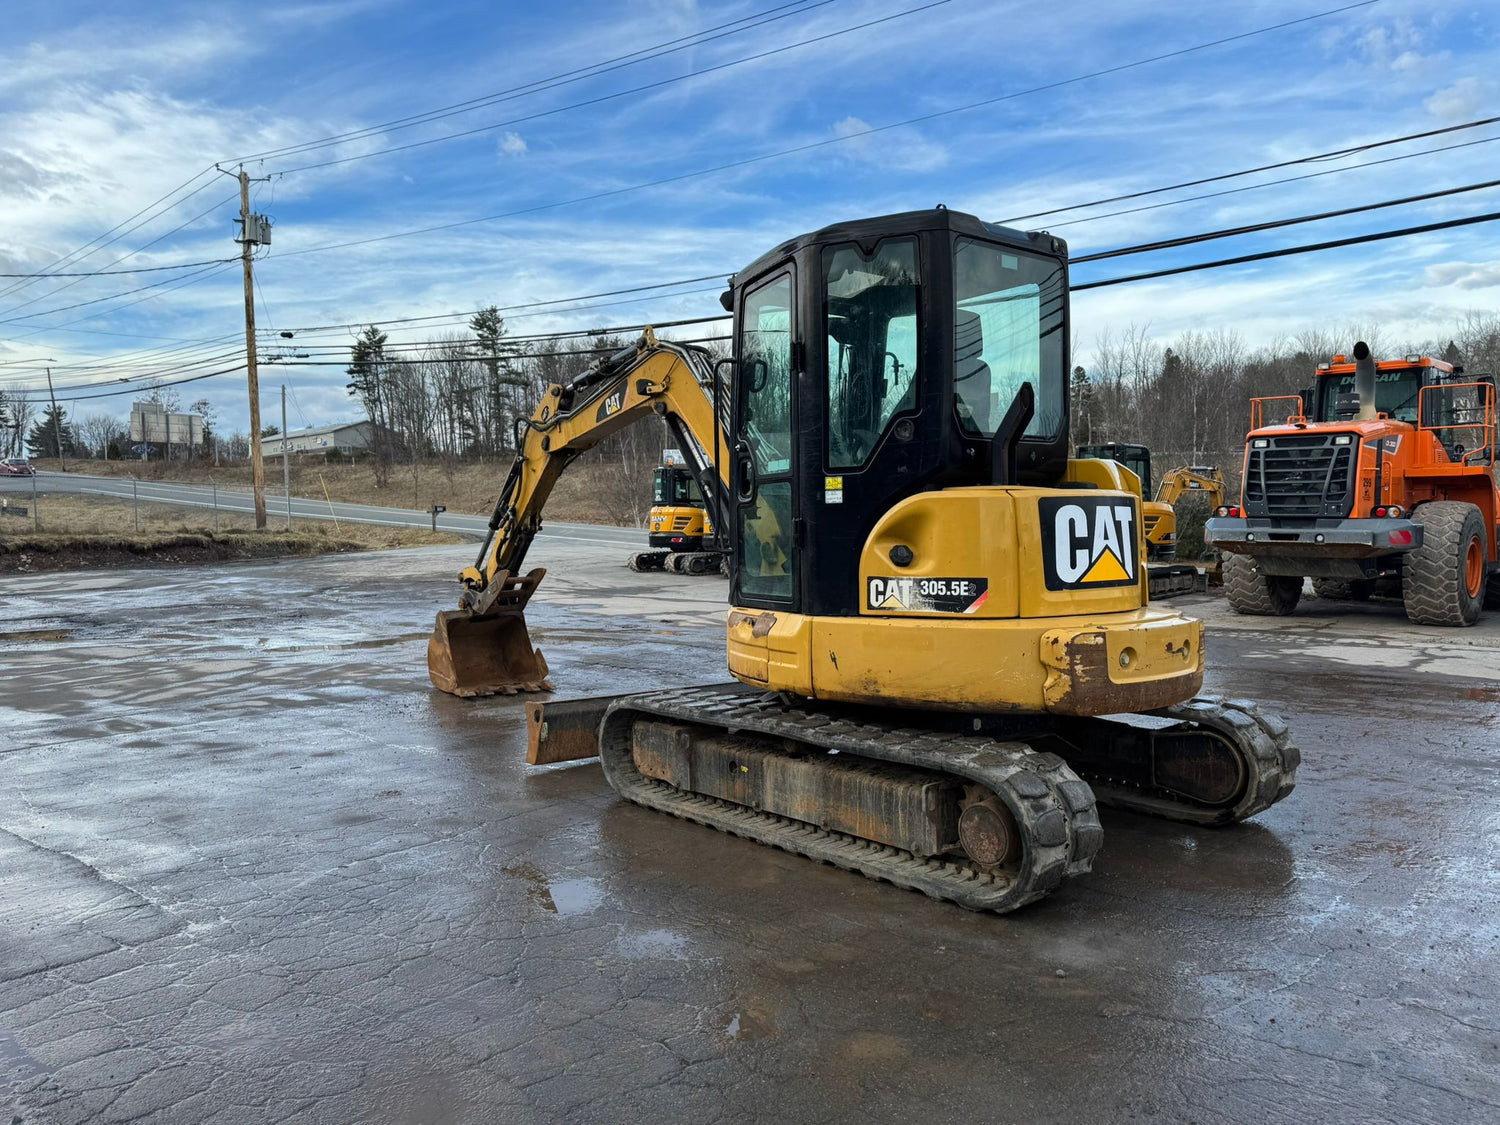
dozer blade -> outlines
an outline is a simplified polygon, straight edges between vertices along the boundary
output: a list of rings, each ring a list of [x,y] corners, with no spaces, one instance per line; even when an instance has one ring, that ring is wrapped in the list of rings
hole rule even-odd
[[[435,687],[450,694],[465,697],[553,690],[547,678],[549,669],[540,651],[532,646],[523,614],[517,610],[479,617],[466,610],[439,611],[428,647],[429,676]]]

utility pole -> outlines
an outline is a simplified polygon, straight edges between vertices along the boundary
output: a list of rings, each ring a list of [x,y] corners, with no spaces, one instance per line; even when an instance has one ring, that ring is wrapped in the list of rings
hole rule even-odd
[[[281,384],[281,428],[284,489],[286,501],[286,514],[288,531],[292,526],[292,502],[290,494],[289,471],[289,458],[286,403],[287,399],[287,391],[286,384]]]
[[[66,466],[63,457],[63,447],[60,430],[60,420],[50,369],[50,365],[46,369],[54,423],[54,431],[61,471],[66,471]]]
[[[239,184],[241,205],[239,241],[242,247],[246,341],[246,361],[250,416],[250,450],[252,466],[255,519],[256,529],[263,530],[266,526],[265,482],[260,432],[261,428],[253,294],[253,246],[269,241],[269,225],[259,216],[253,216],[250,211],[249,186],[251,179],[241,166],[236,176]],[[236,175],[219,168],[225,174]]]

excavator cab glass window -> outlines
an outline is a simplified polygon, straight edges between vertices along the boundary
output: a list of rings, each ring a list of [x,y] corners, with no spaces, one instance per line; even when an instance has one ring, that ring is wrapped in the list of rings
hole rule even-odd
[[[789,471],[792,453],[791,397],[791,283],[788,275],[753,292],[746,300],[742,341],[742,418],[758,474],[764,475]]]
[[[738,512],[736,537],[738,593],[749,601],[790,602],[794,595],[794,577],[791,565],[793,505],[793,431],[792,326],[793,294],[791,273],[782,273],[747,293],[742,307],[740,337],[740,366],[737,385],[742,456],[736,477]]]
[[[1064,352],[1062,334],[1066,309],[1065,275],[1061,263],[977,240],[959,239],[955,251],[955,407],[960,426],[966,434],[991,438],[1024,382],[1031,382],[1036,398],[1035,413],[1025,432],[1029,437],[1056,438],[1064,424]]]
[[[1420,366],[1388,370],[1376,370],[1376,410],[1398,420],[1415,425],[1418,419],[1419,399],[1425,368]],[[1326,375],[1319,381],[1317,414],[1313,420],[1319,422],[1342,421],[1337,409],[1340,399],[1355,395],[1356,375],[1351,373]]]
[[[832,468],[856,468],[865,462],[896,415],[916,409],[918,330],[917,246],[912,237],[881,241],[869,255],[854,244],[825,248],[822,253],[827,354],[828,465]]]
[[[702,493],[696,482],[686,470],[673,466],[664,466],[655,469],[653,484],[653,504],[704,507]]]

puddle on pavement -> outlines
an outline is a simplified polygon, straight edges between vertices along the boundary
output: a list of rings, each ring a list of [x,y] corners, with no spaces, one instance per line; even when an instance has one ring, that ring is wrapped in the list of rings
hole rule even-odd
[[[8,1075],[12,1080],[29,1078],[48,1073],[45,1067],[19,1044],[13,1034],[0,1029],[0,1075]],[[13,1120],[20,1121],[20,1116]]]
[[[258,643],[270,652],[291,652],[348,650],[387,647],[428,639],[431,634],[427,631],[399,635],[394,637],[377,638],[342,643],[289,645],[273,644],[269,638],[259,638]]]
[[[673,959],[685,956],[687,940],[683,935],[664,929],[655,929],[649,931],[624,935],[619,939],[618,949],[623,956],[633,959]]]
[[[724,1035],[728,1038],[737,1041],[753,1041],[773,1037],[776,1033],[776,1029],[769,1006],[762,1002],[751,1002],[740,1009],[729,1012],[724,1024]]]
[[[589,878],[551,879],[532,864],[525,862],[501,868],[502,874],[527,882],[527,897],[546,911],[564,916],[587,913],[597,908],[603,900],[603,893],[594,880]]]
[[[68,629],[42,629],[7,632],[0,632],[0,642],[12,641],[26,643],[36,643],[61,641],[71,639],[74,630]]]

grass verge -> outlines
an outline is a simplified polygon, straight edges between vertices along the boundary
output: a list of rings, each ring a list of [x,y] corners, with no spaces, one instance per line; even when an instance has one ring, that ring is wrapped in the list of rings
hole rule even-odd
[[[279,529],[253,530],[252,517],[220,513],[218,529],[204,525],[210,514],[142,503],[138,516],[131,504],[68,495],[42,494],[33,512],[29,496],[24,498],[28,516],[5,515],[0,521],[0,574],[149,565],[176,565],[246,559],[312,555],[459,543],[463,537],[424,529],[348,523],[337,525],[304,521],[290,530]]]

